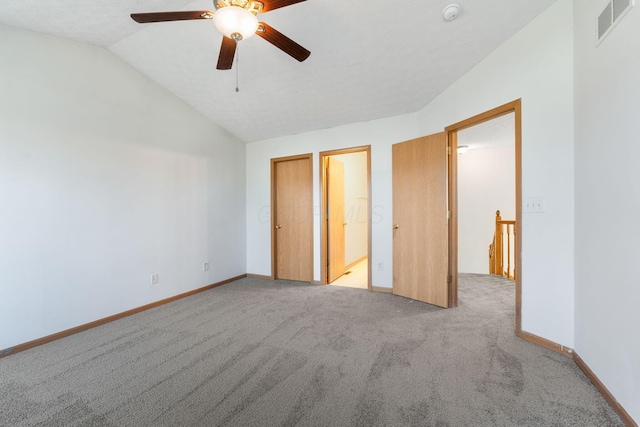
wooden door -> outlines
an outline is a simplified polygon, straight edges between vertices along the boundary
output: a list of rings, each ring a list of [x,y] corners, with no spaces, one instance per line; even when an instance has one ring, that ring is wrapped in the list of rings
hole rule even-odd
[[[328,280],[329,284],[344,274],[345,270],[345,225],[344,180],[344,163],[334,158],[328,157],[327,162],[326,176],[327,184],[327,216],[328,254],[327,258],[328,262],[327,270]]]
[[[392,149],[393,185],[393,290],[395,294],[443,307],[448,307],[448,239],[447,198],[447,151],[445,133],[437,134],[393,145]]]
[[[312,190],[312,165],[311,156],[301,158],[296,158],[278,161],[274,159],[272,166],[275,170],[273,174],[274,202],[273,228],[274,236],[274,278],[305,281],[312,281],[313,275],[313,213]]]

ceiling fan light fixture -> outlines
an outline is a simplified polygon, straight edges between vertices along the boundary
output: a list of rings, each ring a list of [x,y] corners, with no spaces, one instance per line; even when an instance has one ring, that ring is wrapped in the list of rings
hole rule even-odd
[[[250,38],[258,30],[258,21],[256,16],[246,9],[236,6],[229,6],[218,9],[213,16],[213,21],[215,26],[223,35],[236,41]]]

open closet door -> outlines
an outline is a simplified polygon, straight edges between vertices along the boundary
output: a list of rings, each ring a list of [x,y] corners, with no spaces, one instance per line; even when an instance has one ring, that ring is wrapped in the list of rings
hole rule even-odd
[[[440,133],[392,145],[393,187],[393,293],[398,295],[446,308],[448,304],[448,224],[447,185],[447,149],[445,133]]]
[[[344,170],[344,164],[340,161],[334,158],[328,157],[326,174],[327,178],[327,219],[328,241],[328,269],[328,284],[334,281],[345,273],[345,212],[344,189],[345,185]]]

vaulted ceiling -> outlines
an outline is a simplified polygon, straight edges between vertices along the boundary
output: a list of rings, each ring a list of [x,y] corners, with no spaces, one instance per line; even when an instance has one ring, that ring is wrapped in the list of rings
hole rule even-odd
[[[105,47],[243,141],[248,142],[414,112],[420,109],[556,0],[459,0],[462,11],[456,20],[447,23],[442,17],[442,8],[452,2],[445,0],[310,0],[262,14],[259,18],[311,51],[311,56],[303,63],[298,62],[257,36],[239,42],[238,61],[231,70],[217,70],[216,65],[222,37],[210,20],[139,24],[129,17],[130,13],[213,9],[212,0],[187,1],[183,0],[3,0],[0,4],[0,23]],[[235,92],[238,77],[240,92]]]

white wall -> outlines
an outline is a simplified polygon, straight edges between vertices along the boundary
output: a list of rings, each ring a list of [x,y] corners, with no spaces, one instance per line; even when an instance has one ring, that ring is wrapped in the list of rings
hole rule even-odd
[[[619,23],[599,47],[595,46],[595,19],[604,7],[604,1],[582,0],[574,4],[576,77],[575,81],[576,185],[575,193],[576,201],[576,305],[575,350],[636,421],[640,422],[640,322],[640,286],[638,282],[638,259],[640,255],[640,222],[637,215],[640,210],[640,130],[638,123],[640,112],[640,9],[637,4]]]
[[[344,163],[345,190],[344,194],[345,202],[345,221],[347,224],[345,227],[345,265],[347,266],[360,259],[367,256],[368,250],[367,240],[368,226],[368,211],[367,196],[368,192],[367,183],[367,152],[358,152],[333,156],[332,157]]]
[[[5,348],[245,273],[245,145],[104,49],[0,25],[0,254],[0,350]],[[159,284],[150,286],[150,274],[159,273]],[[210,272],[202,272],[202,262],[211,262]]]
[[[523,113],[523,197],[542,197],[546,199],[547,213],[523,216],[523,329],[569,347],[573,346],[574,312],[573,285],[573,45],[571,0],[559,0],[419,112],[412,114],[256,142],[247,145],[247,268],[250,273],[269,275],[271,257],[269,219],[269,158],[314,152],[314,200],[319,201],[318,180],[318,151],[371,144],[372,192],[372,239],[373,287],[392,287],[392,233],[391,144],[442,131],[444,127],[522,97]],[[317,214],[314,225],[314,278],[320,280],[319,222]],[[384,266],[382,272],[378,268],[379,262]]]
[[[496,210],[500,210],[502,219],[515,221],[515,146],[497,146],[478,149],[472,149],[458,156],[458,241],[459,273],[489,274],[488,257],[488,247],[492,242],[495,232],[495,218]]]

